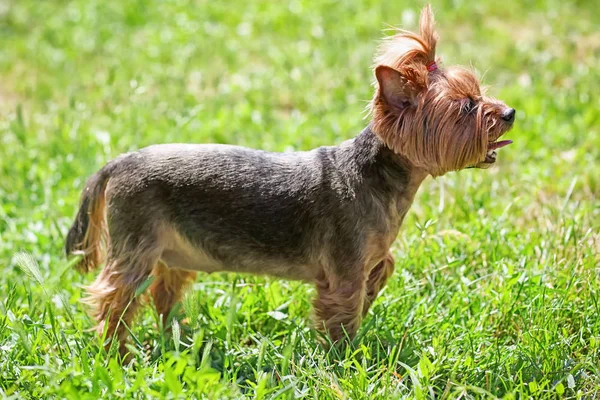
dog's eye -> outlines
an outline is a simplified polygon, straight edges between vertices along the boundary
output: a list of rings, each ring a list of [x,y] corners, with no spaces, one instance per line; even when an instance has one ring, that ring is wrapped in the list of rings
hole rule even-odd
[[[476,104],[474,100],[470,98],[465,100],[462,109],[462,111],[467,114],[471,113],[476,107]]]

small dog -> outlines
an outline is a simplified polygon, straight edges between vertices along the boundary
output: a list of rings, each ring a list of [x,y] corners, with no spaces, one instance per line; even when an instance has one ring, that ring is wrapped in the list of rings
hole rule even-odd
[[[516,111],[482,93],[478,79],[468,70],[460,67],[440,68],[435,59],[437,37],[430,5],[421,12],[420,34],[401,31],[384,41],[375,60],[376,91],[370,106],[372,121],[358,136],[333,147],[323,147],[307,152],[273,153],[227,145],[163,144],[119,156],[90,177],[81,198],[81,206],[66,239],[66,254],[82,255],[77,269],[87,272],[105,262],[104,269],[87,291],[99,334],[105,330],[119,341],[121,353],[125,353],[126,325],[130,324],[140,301],[135,293],[151,274],[150,292],[159,314],[166,318],[198,271],[208,272],[225,271],[269,275],[315,283],[317,291],[314,307],[317,328],[329,334],[333,342],[354,336],[362,319],[394,270],[394,260],[389,250],[424,178],[470,167],[487,168],[496,161],[496,150],[512,142],[497,140],[512,127]]]

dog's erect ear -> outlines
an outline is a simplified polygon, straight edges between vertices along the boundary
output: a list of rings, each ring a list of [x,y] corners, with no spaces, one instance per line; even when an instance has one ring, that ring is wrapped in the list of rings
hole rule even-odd
[[[423,90],[423,86],[416,82],[414,74],[409,74],[407,70],[403,73],[393,68],[384,65],[380,65],[375,68],[375,73],[379,86],[379,96],[384,102],[390,106],[401,110],[413,106],[417,106],[417,96]]]

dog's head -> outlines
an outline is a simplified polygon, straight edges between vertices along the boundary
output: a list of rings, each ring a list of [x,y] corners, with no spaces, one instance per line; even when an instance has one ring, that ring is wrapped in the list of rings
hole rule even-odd
[[[438,176],[450,171],[472,167],[487,168],[496,161],[496,149],[511,143],[511,141],[499,141],[500,137],[512,127],[516,111],[500,101],[487,96],[481,90],[479,81],[470,70],[460,67],[442,68],[436,64],[435,51],[438,36],[434,29],[434,20],[430,6],[426,6],[421,13],[419,34],[402,31],[384,41],[375,60],[375,75],[377,79],[377,88],[370,106],[373,117],[372,129],[388,147],[405,158],[415,166],[424,169],[433,176]]]

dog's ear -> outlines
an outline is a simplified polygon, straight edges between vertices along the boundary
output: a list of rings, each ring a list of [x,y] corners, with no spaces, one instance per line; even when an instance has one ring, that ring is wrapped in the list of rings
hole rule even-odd
[[[389,106],[402,110],[412,106],[416,106],[418,101],[417,96],[422,92],[424,88],[417,78],[416,74],[409,70],[399,71],[393,68],[384,65],[380,65],[375,68],[375,73],[379,86],[379,98]]]

